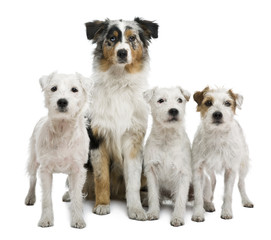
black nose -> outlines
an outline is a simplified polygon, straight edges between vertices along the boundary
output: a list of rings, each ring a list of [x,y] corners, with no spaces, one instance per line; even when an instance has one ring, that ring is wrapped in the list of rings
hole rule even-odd
[[[121,59],[125,59],[126,58],[128,54],[127,50],[123,49],[121,49],[117,51],[117,56]]]
[[[176,108],[171,108],[173,109],[169,109],[168,113],[170,113],[168,114],[174,117],[177,116],[179,112]]]
[[[217,111],[213,113],[213,118],[216,120],[221,120],[223,116],[223,114],[221,112]]]
[[[64,108],[68,106],[68,101],[65,99],[60,99],[57,101],[57,105],[61,108],[63,109]]]

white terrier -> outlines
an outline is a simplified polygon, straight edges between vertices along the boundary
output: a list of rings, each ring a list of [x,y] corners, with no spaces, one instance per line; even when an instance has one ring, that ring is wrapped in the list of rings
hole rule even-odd
[[[40,176],[42,189],[42,214],[38,225],[42,227],[48,227],[53,226],[54,221],[51,196],[52,186],[52,173],[64,173],[68,174],[71,199],[71,218],[72,216],[71,226],[77,228],[84,228],[86,225],[83,218],[82,201],[82,190],[86,177],[86,170],[83,165],[87,162],[89,147],[89,139],[86,128],[86,123],[84,116],[88,102],[88,82],[89,80],[78,74],[65,75],[61,74],[53,73],[48,76],[43,76],[39,81],[45,96],[45,105],[48,109],[48,116],[41,119],[37,124],[32,135],[30,142],[30,155],[27,168],[30,178],[30,188],[27,196],[25,200],[25,205],[33,205],[36,199],[35,194],[36,178],[38,167]]]
[[[222,208],[221,218],[230,220],[233,216],[232,211],[232,195],[235,178],[239,171],[239,181],[238,185],[244,207],[252,208],[253,206],[246,193],[244,179],[248,171],[249,165],[249,159],[248,148],[241,128],[239,124],[234,118],[236,107],[240,109],[244,98],[239,94],[232,93],[232,90],[227,90],[222,88],[214,89],[210,89],[207,86],[203,91],[199,91],[194,94],[194,99],[198,104],[197,109],[201,114],[201,123],[196,133],[193,144],[192,149],[193,180],[195,201],[194,210],[192,218],[193,221],[201,222],[204,221],[204,207],[206,211],[214,211],[215,209],[212,202],[214,189],[216,183],[215,172],[219,173],[224,171],[224,180],[225,184],[224,193],[224,202]]]
[[[165,197],[172,199],[175,204],[173,213],[170,222],[172,226],[179,226],[184,224],[184,218],[189,186],[192,177],[191,162],[191,147],[190,142],[184,128],[184,122],[185,106],[191,94],[179,87],[174,88],[156,88],[149,90],[144,93],[144,97],[151,107],[153,122],[152,128],[144,150],[144,169],[147,179],[149,203],[149,210],[147,214],[149,220],[154,220],[159,218],[159,199]]]

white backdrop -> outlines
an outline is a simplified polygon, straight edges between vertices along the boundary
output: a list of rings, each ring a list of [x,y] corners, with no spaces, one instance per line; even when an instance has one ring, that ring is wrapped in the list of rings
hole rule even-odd
[[[1,158],[0,239],[26,238],[31,239],[45,239],[62,237],[64,239],[82,238],[97,239],[139,239],[173,237],[195,239],[201,238],[222,239],[265,236],[270,239],[270,182],[270,140],[271,130],[270,97],[271,63],[271,2],[262,0],[194,1],[146,1],[137,0],[133,1],[106,0],[88,1],[49,1],[12,0],[0,2],[0,42],[1,77],[0,94],[1,124],[0,123]],[[197,90],[201,90],[207,85],[231,88],[244,96],[243,108],[237,112],[237,118],[243,127],[250,150],[251,160],[251,170],[247,178],[247,191],[255,206],[254,210],[242,208],[238,191],[236,185],[233,197],[233,208],[234,218],[227,221],[220,219],[220,210],[222,203],[223,179],[219,176],[215,198],[216,213],[206,214],[206,221],[202,223],[191,222],[192,208],[188,206],[185,226],[177,228],[171,227],[169,223],[172,209],[168,206],[163,206],[159,221],[139,222],[128,219],[125,203],[113,201],[111,205],[111,215],[97,216],[92,213],[93,202],[84,203],[85,218],[87,226],[84,230],[70,229],[69,205],[60,201],[64,190],[65,175],[54,175],[53,199],[55,218],[55,226],[47,229],[36,227],[41,211],[41,191],[38,183],[36,206],[26,207],[23,202],[28,189],[28,179],[25,173],[25,169],[28,152],[28,141],[34,126],[40,117],[46,114],[41,91],[38,81],[40,76],[56,70],[67,73],[78,72],[90,77],[92,68],[92,52],[94,48],[86,37],[84,23],[95,19],[124,19],[131,20],[137,16],[142,17],[148,20],[155,20],[160,26],[158,39],[153,40],[150,46],[151,68],[149,79],[149,86],[170,86],[179,85],[193,93]],[[196,110],[196,104],[192,99],[187,105],[186,125],[191,142],[200,119]]]

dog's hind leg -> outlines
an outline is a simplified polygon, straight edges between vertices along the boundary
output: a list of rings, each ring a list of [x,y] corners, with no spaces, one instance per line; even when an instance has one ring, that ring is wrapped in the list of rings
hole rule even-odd
[[[33,140],[31,140],[30,156],[29,159],[27,167],[27,171],[29,175],[30,179],[30,185],[28,193],[25,199],[25,204],[28,205],[34,205],[36,198],[35,192],[37,177],[37,171],[39,167],[39,163],[37,163],[36,158],[36,154],[35,152]]]
[[[69,191],[70,190],[66,191],[62,197],[62,201],[65,202],[70,202],[71,198],[70,200],[70,195]],[[67,178],[66,181],[66,185],[69,189],[69,178]]]
[[[245,185],[245,181],[244,180],[246,176],[248,171],[248,167],[244,164],[242,164],[239,171],[239,179],[238,186],[242,201],[242,205],[245,207],[249,208],[253,208],[254,206],[252,202],[249,199],[246,193]]]

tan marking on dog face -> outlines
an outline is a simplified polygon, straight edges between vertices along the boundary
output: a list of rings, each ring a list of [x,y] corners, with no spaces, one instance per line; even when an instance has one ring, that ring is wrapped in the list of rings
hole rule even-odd
[[[126,40],[129,44],[131,52],[132,58],[132,63],[125,66],[126,71],[130,73],[136,73],[142,70],[143,64],[143,48],[138,38],[138,37],[134,31],[135,30],[129,29],[127,29],[124,34]],[[135,41],[131,41],[130,38],[133,38],[134,40]]]
[[[198,105],[202,105],[201,104],[204,98],[204,95],[209,91],[209,87],[207,85],[207,87],[202,90],[204,91],[198,91],[194,93],[193,97],[195,101]]]
[[[117,44],[113,46],[112,45],[108,45],[108,41],[105,41],[104,45],[103,46],[103,57],[100,61],[100,67],[101,71],[105,72],[106,71],[114,64],[115,54],[115,47],[119,44]]]
[[[201,117],[205,117],[205,116],[209,109],[212,105],[210,106],[208,106],[208,103],[212,103],[213,105],[214,101],[213,97],[209,96],[208,96],[204,97],[204,98],[200,106],[198,106],[197,111],[199,111],[201,113]]]
[[[119,36],[119,33],[116,31],[114,31],[113,34],[116,38],[117,37]]]
[[[231,101],[231,108],[234,114],[235,114],[237,105],[236,101],[237,99],[236,93],[235,95],[231,89],[229,90],[228,91],[229,96],[230,94],[231,99],[230,103]]]
[[[198,105],[197,106],[197,111],[200,112],[202,117],[204,117],[209,108],[210,107],[206,105],[206,102],[211,101],[213,104],[213,98],[209,96],[210,97],[206,97],[207,92],[211,90],[210,89],[207,85],[207,87],[202,90],[204,91],[197,91],[193,96],[193,97],[195,101]]]

